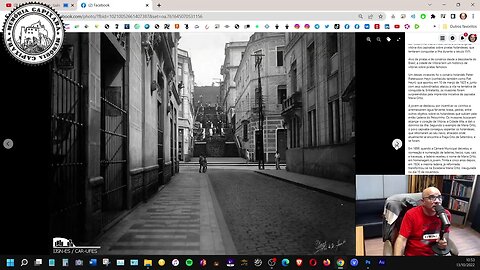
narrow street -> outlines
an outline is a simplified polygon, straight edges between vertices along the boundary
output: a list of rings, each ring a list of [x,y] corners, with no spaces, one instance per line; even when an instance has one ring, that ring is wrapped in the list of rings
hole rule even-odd
[[[354,213],[354,203],[323,194],[250,171],[234,170],[215,170],[208,175],[214,190],[236,247],[239,254],[312,254],[316,252],[316,242],[345,242],[345,246],[340,247],[338,252],[342,253],[347,251],[348,242],[353,243]]]
[[[256,167],[240,164],[225,166],[210,164],[207,173],[198,173],[198,167],[184,164],[168,184],[146,203],[141,204],[100,238],[97,244],[102,246],[101,254],[189,254],[216,255],[231,254],[354,254],[354,202],[339,198],[263,175],[255,172]]]

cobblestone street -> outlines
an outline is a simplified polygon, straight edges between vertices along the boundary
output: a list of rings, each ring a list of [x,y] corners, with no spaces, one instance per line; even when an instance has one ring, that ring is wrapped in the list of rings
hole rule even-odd
[[[239,255],[240,254],[334,254],[354,254],[354,203],[321,193],[277,180],[273,178],[257,174],[251,171],[235,170],[216,170],[208,174]]]
[[[168,184],[146,203],[137,207],[102,236],[96,243],[102,247],[101,254],[163,254],[167,255],[198,254],[259,254],[354,254],[354,202],[342,199],[256,173],[250,169],[228,169],[210,168],[206,174],[198,174],[197,167],[181,168],[181,172]]]

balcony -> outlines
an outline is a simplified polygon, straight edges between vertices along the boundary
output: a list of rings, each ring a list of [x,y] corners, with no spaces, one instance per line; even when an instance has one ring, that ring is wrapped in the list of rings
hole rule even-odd
[[[289,98],[285,99],[282,103],[282,115],[288,114],[289,113],[297,108],[301,108],[302,104],[301,97],[301,92],[294,92]]]

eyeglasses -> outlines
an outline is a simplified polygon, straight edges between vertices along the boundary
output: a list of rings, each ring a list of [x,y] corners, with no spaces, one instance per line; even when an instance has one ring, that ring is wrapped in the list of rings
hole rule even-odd
[[[443,200],[443,196],[442,195],[434,196],[436,195],[431,195],[427,197],[424,197],[424,199],[429,199],[431,201],[435,201],[435,199],[439,199],[437,200],[441,201]]]

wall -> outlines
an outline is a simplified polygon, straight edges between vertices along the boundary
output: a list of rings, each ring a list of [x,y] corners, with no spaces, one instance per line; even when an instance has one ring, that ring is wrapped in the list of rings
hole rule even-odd
[[[277,138],[276,131],[283,128],[283,119],[279,116],[266,116],[263,124],[264,134],[263,138],[264,144],[265,162],[274,162],[274,156],[277,149]],[[252,122],[249,123],[248,142],[242,142],[243,149],[248,149],[251,153],[255,153],[255,131],[258,130],[258,119],[257,115],[254,115],[255,119],[251,118]],[[243,136],[243,127],[241,124],[240,127],[237,131],[237,134],[242,140]]]
[[[225,152],[225,142],[222,140],[210,140],[212,141],[208,141],[206,145],[206,151],[207,157],[223,157]]]
[[[156,68],[152,57],[152,60],[148,62],[144,59],[145,71],[143,78],[144,84],[143,94],[144,102],[144,110],[143,129],[144,133],[143,140],[143,166],[144,168],[153,166],[157,164],[158,148],[154,146],[156,146],[158,142],[158,130],[157,93],[151,91],[152,81],[152,70],[156,72]]]
[[[88,33],[82,37],[82,49],[85,56],[82,61],[82,67],[87,67],[82,70],[82,84],[88,86],[86,131],[87,141],[87,151],[86,156],[88,157],[87,172],[86,199],[85,215],[86,233],[86,239],[92,239],[101,232],[101,220],[102,216],[101,209],[101,193],[104,179],[100,175],[100,146],[101,102],[101,87],[100,56],[101,41],[100,34],[96,33]]]
[[[193,112],[191,112],[192,104],[193,100],[194,78],[193,70],[191,72],[191,60],[189,56],[187,51],[183,50],[179,50],[178,65],[184,67],[181,69],[176,69],[180,72],[183,71],[183,74],[177,74],[179,79],[183,82],[184,87],[181,89],[179,89],[179,92],[181,103],[179,107],[178,124],[178,130],[183,130],[183,140],[178,135],[178,141],[182,140],[182,159],[185,161],[189,161],[193,153],[191,153],[191,147],[192,149],[191,141],[193,126]]]
[[[408,193],[408,177],[405,175],[356,175],[356,200],[377,199],[387,198],[390,196],[395,194]]]
[[[144,192],[143,183],[143,134],[144,130],[143,121],[144,116],[143,105],[143,90],[144,86],[142,85],[144,68],[142,65],[141,38],[140,34],[131,33],[129,40],[129,45],[130,51],[127,57],[128,69],[128,83],[129,93],[128,97],[129,115],[129,176],[129,199],[128,206],[130,208],[142,201]]]
[[[304,157],[303,153],[303,149],[297,148],[293,148],[291,149],[287,149],[286,152],[286,164],[287,164],[286,168],[289,172],[290,171],[303,174],[304,173],[303,168]]]
[[[354,144],[343,144],[341,145],[337,145],[306,148],[299,148],[287,149],[286,156],[287,167],[288,171],[320,177],[329,179],[333,179],[347,182],[354,183],[355,167],[355,162],[353,158],[354,152]]]
[[[194,152],[193,156],[195,157],[199,157],[200,155],[205,154],[207,153],[206,144],[205,142],[195,142],[194,148]]]
[[[129,65],[129,71],[128,75],[129,79],[129,94],[128,98],[129,112],[129,158],[130,170],[135,170],[143,167],[143,128],[144,130],[143,121],[144,116],[143,113],[143,93],[142,76],[143,70],[142,63],[141,42],[141,38],[140,34],[132,33],[130,35],[130,45],[129,43],[130,52],[128,61]]]
[[[225,95],[224,100],[224,104],[221,104],[227,113],[230,107],[234,107],[236,98],[237,98],[236,87],[234,79],[238,69],[238,67],[242,59],[242,52],[244,52],[247,44],[247,40],[242,42],[235,42],[227,43],[225,49],[225,57],[223,69],[222,73],[224,82],[225,93],[222,93]]]
[[[281,66],[277,67],[276,56],[276,47],[285,45],[285,39],[283,35],[264,33],[256,33],[250,39],[245,51],[245,55],[251,55],[260,49],[265,56],[262,59],[260,71],[264,112],[264,142],[265,162],[273,162],[276,149],[276,128],[283,128],[283,120],[280,115],[281,111],[281,106],[278,102],[277,90],[279,85],[286,85],[286,80],[285,67]],[[255,90],[258,86],[258,71],[255,67],[255,57],[244,57],[241,62],[235,77],[235,81],[237,88],[237,99],[235,107],[236,114],[235,135],[243,139],[243,128],[242,121],[246,120],[249,122],[248,127],[248,141],[242,143],[242,151],[248,149],[251,153],[255,153],[255,131],[258,130],[258,112],[253,111],[259,102],[255,98]]]
[[[158,188],[158,131],[157,92],[152,92],[152,71],[155,77],[157,73],[156,65],[159,60],[155,57],[151,57],[148,62],[141,43],[143,34],[137,33],[131,33],[129,38],[128,71],[129,94],[128,98],[129,110],[129,132],[130,136],[129,145],[129,157],[130,175],[129,194],[131,194],[128,207],[132,207],[154,194]]]

